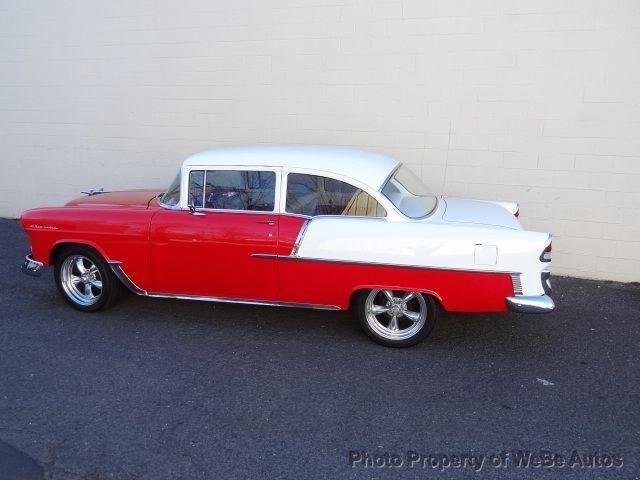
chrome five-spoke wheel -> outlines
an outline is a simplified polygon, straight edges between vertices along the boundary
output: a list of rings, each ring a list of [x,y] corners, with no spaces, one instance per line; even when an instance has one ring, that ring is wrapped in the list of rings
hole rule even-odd
[[[103,286],[101,276],[98,267],[87,257],[80,255],[70,255],[63,262],[61,268],[61,283],[64,290],[70,298],[80,305],[87,306],[95,304],[100,298]]]
[[[55,258],[55,269],[54,274],[57,286],[65,299],[70,305],[79,310],[94,312],[110,306],[119,298],[121,291],[120,284],[100,254],[90,247],[82,245],[72,245],[59,251]]]
[[[411,291],[388,290],[372,290],[361,294],[358,300],[358,311],[361,323],[366,332],[375,340],[385,345],[392,346],[407,346],[415,344],[424,338],[431,332],[435,318],[435,304],[433,299],[418,292]]]

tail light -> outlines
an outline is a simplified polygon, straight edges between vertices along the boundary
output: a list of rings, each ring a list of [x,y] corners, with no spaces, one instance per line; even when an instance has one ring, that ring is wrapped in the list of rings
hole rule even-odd
[[[540,257],[540,261],[545,262],[551,262],[552,242],[552,238],[549,238],[548,244],[542,253]]]

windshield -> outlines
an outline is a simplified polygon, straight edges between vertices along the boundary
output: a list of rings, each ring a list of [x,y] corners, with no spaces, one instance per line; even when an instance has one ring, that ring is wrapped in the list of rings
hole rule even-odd
[[[180,190],[181,176],[181,172],[178,172],[168,189],[162,196],[159,201],[164,204],[170,206],[174,206],[178,204],[180,200]]]
[[[403,164],[386,183],[381,191],[398,209],[401,213],[410,218],[422,218],[428,216],[435,208],[437,204],[437,200],[435,196],[431,194],[420,178],[415,175],[415,174]]]

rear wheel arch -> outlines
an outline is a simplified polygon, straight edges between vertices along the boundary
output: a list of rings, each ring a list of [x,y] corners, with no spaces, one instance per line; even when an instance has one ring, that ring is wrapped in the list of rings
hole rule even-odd
[[[384,288],[363,288],[355,290],[351,299],[351,307],[363,330],[372,340],[385,346],[394,347],[408,347],[416,344],[428,337],[436,324],[440,307],[437,297],[429,293],[414,289],[400,288],[396,287]]]
[[[359,286],[353,289],[350,294],[348,304],[349,310],[355,311],[357,304],[357,299],[362,292],[367,292],[375,289],[380,290],[386,289],[389,290],[404,290],[408,291],[413,290],[430,297],[434,300],[438,308],[447,311],[441,297],[435,292],[430,290],[416,289],[395,286],[391,287],[376,285],[372,286]]]

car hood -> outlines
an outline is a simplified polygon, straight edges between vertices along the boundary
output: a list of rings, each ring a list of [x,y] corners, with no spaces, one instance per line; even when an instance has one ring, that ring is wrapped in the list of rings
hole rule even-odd
[[[140,189],[138,190],[130,190],[101,193],[85,196],[75,199],[67,203],[66,206],[87,207],[111,207],[148,208],[150,202],[163,190],[159,189]]]
[[[442,197],[445,204],[445,210],[441,220],[451,223],[473,224],[494,227],[498,227],[521,230],[522,227],[515,215],[519,207],[514,203],[498,202],[447,197]]]

